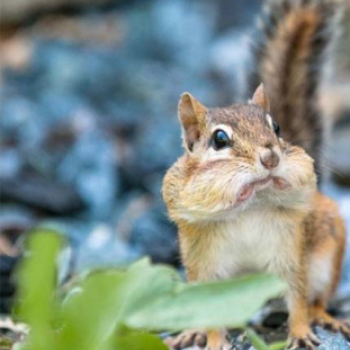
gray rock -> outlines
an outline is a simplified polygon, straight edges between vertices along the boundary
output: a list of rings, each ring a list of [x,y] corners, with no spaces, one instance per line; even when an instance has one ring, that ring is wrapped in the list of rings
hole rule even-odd
[[[41,13],[45,11],[51,12],[50,11],[61,8],[64,6],[72,6],[72,2],[68,0],[14,0],[3,2],[2,7],[2,19],[3,23],[11,24],[21,22],[37,13]],[[104,4],[111,0],[76,0],[73,7],[79,5]]]
[[[127,21],[130,28],[142,28],[142,30],[133,30],[128,32],[127,43],[126,49],[131,52],[137,52],[145,57],[155,58],[159,60],[171,61],[181,65],[183,68],[187,66],[196,71],[206,69],[206,61],[208,58],[206,54],[206,47],[212,39],[215,25],[216,14],[215,7],[211,2],[193,2],[189,3],[184,0],[159,0],[145,3],[126,13]]]
[[[317,348],[320,350],[350,350],[350,343],[346,340],[344,336],[340,334],[335,334],[325,330],[317,326],[316,331],[316,332],[321,341],[321,345]]]
[[[173,162],[182,154],[180,133],[180,129],[177,121],[175,118],[172,120],[166,120],[157,122],[157,124],[149,124],[144,127],[137,136],[137,139],[135,145],[137,168],[137,173],[142,176],[148,175],[158,171],[162,172],[166,169],[170,167]]]
[[[36,218],[33,212],[27,208],[19,205],[6,205],[2,204],[0,214],[0,231],[5,230],[8,228],[17,227],[21,229],[22,231],[30,229],[36,222]]]
[[[106,221],[92,221],[87,214],[77,218],[68,217],[62,218],[51,218],[41,222],[41,226],[53,229],[61,233],[67,240],[66,249],[60,257],[61,276],[67,276],[68,272],[76,274],[83,271],[101,267],[118,267],[127,265],[136,260],[139,256],[136,250],[122,240],[114,229],[114,225]]]
[[[350,296],[350,190],[336,185],[332,183],[326,183],[323,188],[324,192],[339,203],[340,210],[345,221],[347,229],[347,233],[348,237],[344,261],[342,277],[341,283],[338,291],[338,295],[342,297]]]
[[[18,140],[19,146],[23,151],[28,151],[37,148],[44,139],[47,131],[47,122],[44,120],[41,108],[32,100],[22,96],[15,96],[3,102],[2,109],[2,117],[0,123],[1,128],[0,128],[5,140],[11,135],[14,138]]]
[[[176,265],[178,265],[180,261],[178,251],[176,227],[170,224],[162,210],[157,208],[151,207],[148,211],[144,213],[134,221],[131,233],[130,241],[132,245],[134,245],[141,255],[149,255],[155,263],[166,263]]]
[[[0,202],[12,201],[33,207],[41,210],[47,213],[65,215],[63,214],[72,213],[82,210],[84,208],[84,204],[79,195],[72,186],[56,181],[52,179],[48,179],[42,176],[29,174],[22,174],[18,176],[10,179],[6,178],[1,179]]]
[[[86,100],[81,96],[76,93],[76,91],[58,91],[55,88],[51,89],[43,90],[38,98],[37,103],[42,107],[45,112],[45,115],[49,115],[50,117],[51,128],[59,123],[67,122],[68,119],[78,111],[89,106]]]
[[[23,160],[20,154],[17,149],[11,148],[8,148],[0,150],[0,178],[10,178],[16,176],[20,171],[23,165]]]
[[[66,154],[59,166],[58,171],[60,178],[64,181],[75,185],[79,193],[87,204],[90,212],[93,217],[100,218],[106,218],[111,214],[118,191],[119,185],[117,167],[117,151],[109,135],[95,125],[95,121],[89,113],[76,114],[76,127],[78,130],[77,138],[71,149]]]
[[[91,230],[84,242],[78,246],[75,264],[75,270],[78,271],[100,267],[108,267],[125,266],[137,259],[140,255],[129,245],[118,239],[116,234],[111,227],[101,222],[92,225]]]

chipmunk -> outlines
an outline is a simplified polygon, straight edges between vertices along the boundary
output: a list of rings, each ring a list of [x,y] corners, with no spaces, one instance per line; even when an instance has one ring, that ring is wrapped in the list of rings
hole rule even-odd
[[[208,108],[188,93],[182,94],[178,107],[178,114],[182,129],[184,153],[165,175],[162,192],[170,217],[178,226],[181,255],[189,281],[209,281],[230,278],[249,272],[266,272],[276,274],[286,281],[288,288],[286,299],[289,312],[289,349],[303,348],[314,349],[320,342],[311,329],[311,324],[325,325],[350,339],[350,323],[332,318],[326,311],[327,304],[340,279],[346,236],[345,227],[336,203],[318,192],[315,168],[320,172],[317,148],[322,145],[322,138],[326,125],[317,106],[318,84],[324,53],[331,39],[330,22],[336,7],[328,0],[271,0],[260,26],[260,41],[255,51],[255,70],[250,79],[251,86],[264,82],[255,91],[251,100],[246,104],[235,104],[225,108]],[[225,330],[194,331],[189,330],[165,341],[172,347],[178,348],[194,344],[205,345],[211,350],[223,349],[229,346]]]

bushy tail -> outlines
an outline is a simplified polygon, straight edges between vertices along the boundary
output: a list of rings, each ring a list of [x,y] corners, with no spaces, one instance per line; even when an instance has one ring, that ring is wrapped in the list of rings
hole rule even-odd
[[[327,125],[318,106],[318,91],[324,62],[328,46],[334,34],[336,13],[338,13],[340,2],[335,0],[270,0],[265,3],[262,15],[258,23],[258,29],[253,37],[253,69],[248,80],[249,87],[248,96],[251,96],[256,87],[263,82],[270,99],[272,117],[280,124],[283,138],[293,144],[303,147],[315,160],[316,173],[321,176],[322,151]]]

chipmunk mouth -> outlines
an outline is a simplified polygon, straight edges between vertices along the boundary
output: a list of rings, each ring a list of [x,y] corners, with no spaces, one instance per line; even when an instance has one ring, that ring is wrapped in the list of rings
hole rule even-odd
[[[282,190],[287,188],[291,186],[290,185],[284,178],[272,176],[270,175],[265,178],[259,180],[253,181],[244,185],[243,186],[238,193],[237,197],[237,201],[240,202],[246,201],[248,199],[253,195],[255,191],[259,191],[264,189],[268,187],[272,182],[274,187],[274,188]]]

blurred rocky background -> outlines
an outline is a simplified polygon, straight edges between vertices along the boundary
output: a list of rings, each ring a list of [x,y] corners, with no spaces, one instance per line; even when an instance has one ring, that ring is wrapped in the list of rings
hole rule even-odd
[[[248,55],[248,36],[261,5],[259,0],[234,1],[224,0],[152,0],[147,1],[77,0],[2,0],[1,5],[0,38],[0,180],[1,184],[0,239],[0,271],[2,280],[11,281],[8,277],[20,254],[23,237],[33,226],[44,225],[59,229],[67,237],[67,249],[62,259],[62,280],[70,273],[97,266],[124,265],[147,253],[154,261],[180,265],[175,228],[167,218],[160,191],[162,178],[166,170],[181,153],[180,131],[176,114],[178,98],[183,91],[189,91],[209,106],[222,106],[238,100],[243,84],[243,74]],[[350,5],[330,63],[326,72],[321,101],[327,114],[337,122],[325,157],[331,176],[323,190],[338,200],[350,228]],[[9,282],[1,289],[0,312],[7,312],[14,286]],[[340,296],[350,296],[350,249],[348,249],[346,268]]]

